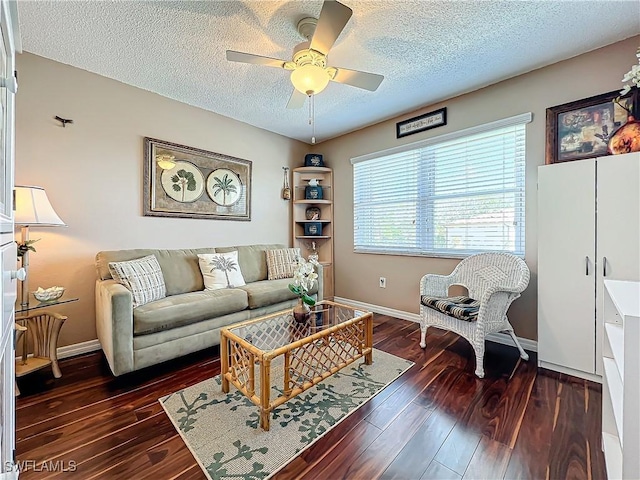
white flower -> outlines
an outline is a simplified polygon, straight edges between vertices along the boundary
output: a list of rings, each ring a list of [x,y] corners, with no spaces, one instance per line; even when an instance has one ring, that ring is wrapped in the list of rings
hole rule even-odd
[[[299,286],[304,293],[306,293],[312,289],[318,277],[318,275],[315,270],[318,262],[312,261],[307,262],[304,258],[300,257],[298,259],[298,264],[294,271],[293,280],[294,285]]]
[[[622,83],[628,82],[627,84],[623,85],[623,89],[620,91],[620,95],[626,95],[634,86],[640,89],[640,48],[638,48],[636,55],[638,59],[638,64],[632,66],[631,70],[624,75],[622,79]]]

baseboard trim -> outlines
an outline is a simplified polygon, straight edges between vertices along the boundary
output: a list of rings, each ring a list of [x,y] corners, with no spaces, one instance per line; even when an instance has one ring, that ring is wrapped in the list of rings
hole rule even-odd
[[[343,303],[351,305],[361,309],[372,311],[372,312],[419,323],[420,319],[420,315],[418,314],[367,303],[341,297],[333,297],[337,303]],[[487,340],[497,343],[511,346],[515,346],[510,336],[504,333],[492,333],[487,336]],[[533,352],[537,352],[537,341],[525,338],[518,337],[518,339],[524,349]]]
[[[67,358],[75,356],[100,350],[101,346],[98,339],[87,341],[66,346],[57,348],[57,354],[59,359]]]
[[[101,346],[98,339],[87,341],[69,345],[62,347],[57,348],[57,355],[58,359],[63,359],[75,356],[100,350]],[[16,356],[15,360],[17,361],[21,360],[22,356]],[[29,354],[29,358],[34,355]]]
[[[408,312],[377,305],[362,302],[342,297],[334,297],[334,302],[352,305],[360,309],[371,311],[375,313],[386,315],[418,323],[420,320],[420,315],[418,314]]]
[[[603,381],[600,375],[584,372],[570,368],[539,360],[538,363],[538,367],[557,372],[588,380],[598,383],[602,384]]]

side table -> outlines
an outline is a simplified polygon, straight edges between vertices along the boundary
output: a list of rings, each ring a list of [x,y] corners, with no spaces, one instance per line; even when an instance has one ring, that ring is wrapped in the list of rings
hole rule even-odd
[[[16,347],[22,341],[23,350],[21,358],[16,360],[15,371],[16,377],[21,377],[35,371],[51,365],[54,377],[59,379],[62,375],[58,364],[57,351],[59,333],[67,317],[58,313],[42,310],[43,308],[77,301],[77,298],[63,298],[53,301],[30,304],[24,308],[16,308],[17,318],[15,322],[17,326],[15,341]],[[20,393],[16,384],[16,396]],[[32,355],[28,355],[31,349]]]

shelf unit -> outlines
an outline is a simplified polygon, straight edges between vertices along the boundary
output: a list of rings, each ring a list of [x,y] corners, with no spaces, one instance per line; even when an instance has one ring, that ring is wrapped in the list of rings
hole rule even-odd
[[[319,261],[323,266],[324,299],[330,299],[334,296],[333,257],[333,173],[331,168],[325,167],[299,167],[292,170],[292,177],[293,208],[292,217],[293,247],[299,247],[302,255],[307,259],[312,250],[312,242],[316,242],[316,250],[319,256]],[[305,187],[308,186],[308,180],[318,179],[323,191],[323,199],[305,199]],[[322,222],[322,234],[315,236],[305,235],[305,224],[311,222]],[[316,220],[307,220],[306,215],[306,210],[311,207],[316,207],[320,209],[320,218]]]
[[[602,401],[602,446],[605,456],[608,479],[632,479],[640,478],[640,374],[640,296],[640,282],[605,279],[603,362],[604,367]]]

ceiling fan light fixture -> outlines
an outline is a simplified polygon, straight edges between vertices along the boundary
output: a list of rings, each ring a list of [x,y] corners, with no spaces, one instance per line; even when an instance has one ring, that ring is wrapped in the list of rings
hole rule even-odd
[[[307,95],[313,95],[322,92],[326,87],[331,79],[329,73],[323,68],[319,66],[311,64],[307,64],[297,68],[291,73],[291,81],[296,90]]]

